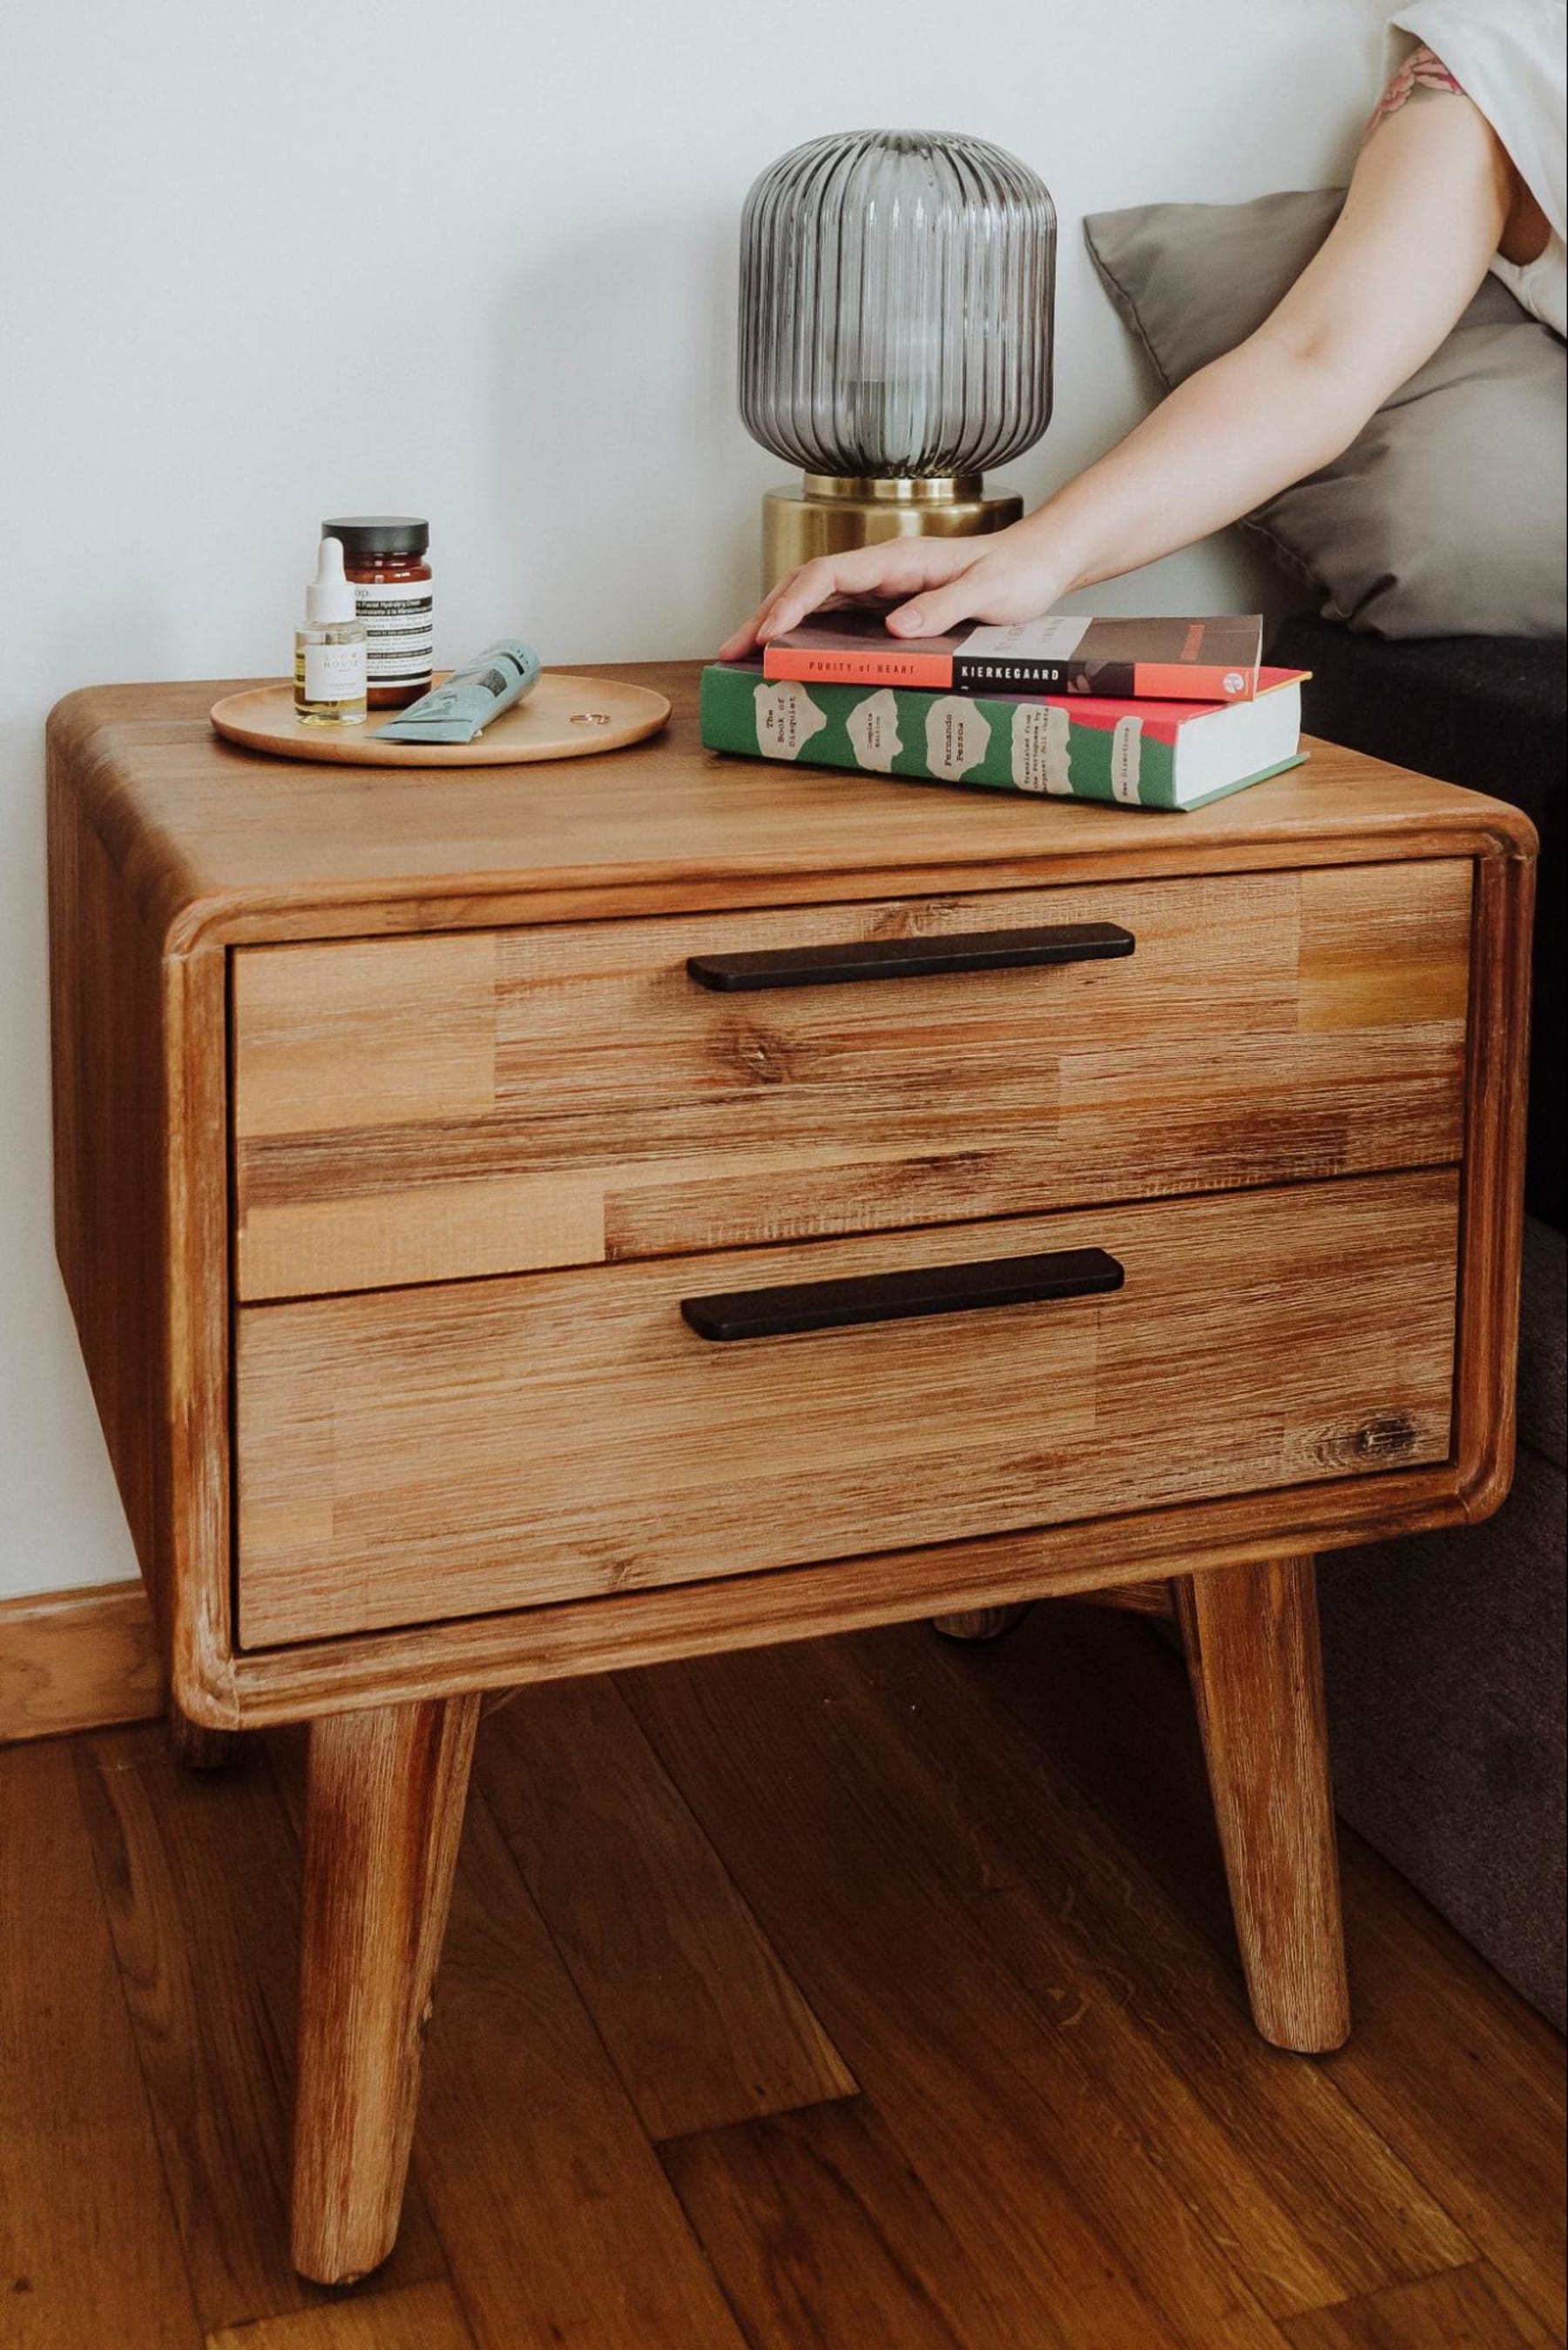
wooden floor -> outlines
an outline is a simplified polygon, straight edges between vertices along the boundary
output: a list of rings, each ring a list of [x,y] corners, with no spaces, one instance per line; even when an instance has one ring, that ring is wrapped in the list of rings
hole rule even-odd
[[[285,2205],[301,1749],[290,1733],[214,1778],[182,1775],[153,1727],[0,1752],[0,2344],[16,2350],[1457,2350],[1561,2344],[1563,2046],[1385,1866],[1347,1838],[1346,1877],[1357,2033],[1327,2063],[1281,2056],[1255,2040],[1245,2016],[1182,1674],[1147,1625],[1059,1604],[988,1649],[956,1649],[919,1627],[522,1693],[487,1718],[434,2025],[404,2234],[389,2266],[348,2295],[305,2287],[286,2265]]]

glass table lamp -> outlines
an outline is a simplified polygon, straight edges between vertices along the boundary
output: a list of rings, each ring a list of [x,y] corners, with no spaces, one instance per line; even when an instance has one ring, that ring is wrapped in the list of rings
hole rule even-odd
[[[1041,178],[1004,151],[975,139],[918,130],[832,134],[794,149],[767,169],[752,187],[742,213],[739,363],[741,415],[755,441],[805,472],[801,489],[781,488],[764,498],[764,588],[794,566],[814,556],[904,534],[980,534],[1002,528],[1023,512],[1016,495],[985,495],[982,473],[1031,448],[1051,415],[1055,212]]]

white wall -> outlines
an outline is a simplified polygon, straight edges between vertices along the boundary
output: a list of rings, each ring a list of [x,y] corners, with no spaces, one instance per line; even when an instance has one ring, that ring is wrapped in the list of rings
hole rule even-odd
[[[1033,498],[1100,451],[1140,412],[1147,386],[1081,251],[1084,213],[1160,197],[1223,200],[1345,176],[1375,78],[1378,0],[887,0],[572,1],[553,8],[497,0],[266,0],[244,10],[201,0],[11,0],[0,104],[0,1596],[135,1573],[51,1253],[40,736],[52,701],[86,682],[280,672],[322,514],[412,509],[433,518],[441,655],[457,656],[504,628],[571,661],[703,653],[752,598],[758,493],[784,470],[747,441],[732,410],[735,220],[749,182],[780,151],[826,130],[882,121],[975,131],[1028,158],[1052,185],[1064,224],[1055,422],[1012,478]],[[1221,544],[1096,598],[1106,608],[1225,608],[1261,592],[1245,556]]]

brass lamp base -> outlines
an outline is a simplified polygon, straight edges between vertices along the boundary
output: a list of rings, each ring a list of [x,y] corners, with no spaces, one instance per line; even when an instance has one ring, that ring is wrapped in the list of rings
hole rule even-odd
[[[799,491],[781,487],[763,497],[763,594],[789,571],[814,558],[903,536],[984,535],[1001,530],[1023,517],[1023,500],[1015,494],[985,495],[981,475],[892,479],[838,477],[805,473]]]

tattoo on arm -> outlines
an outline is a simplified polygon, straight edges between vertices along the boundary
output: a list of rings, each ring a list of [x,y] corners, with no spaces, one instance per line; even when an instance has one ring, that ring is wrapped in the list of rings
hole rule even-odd
[[[1415,99],[1449,94],[1464,96],[1461,85],[1430,48],[1423,46],[1413,50],[1386,85],[1367,123],[1363,144],[1383,122]]]

